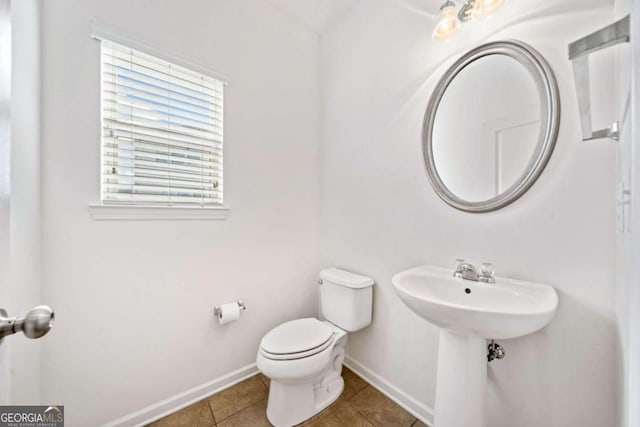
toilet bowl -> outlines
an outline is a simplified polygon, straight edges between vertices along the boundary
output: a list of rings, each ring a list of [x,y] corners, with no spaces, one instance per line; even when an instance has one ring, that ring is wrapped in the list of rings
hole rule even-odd
[[[311,417],[333,403],[341,394],[344,384],[341,375],[342,363],[344,359],[347,333],[329,322],[322,322],[314,318],[296,320],[282,324],[266,335],[261,344],[257,359],[258,369],[271,380],[267,410],[267,417],[274,426],[281,427],[295,425]],[[270,334],[277,332],[284,334],[293,330],[299,333],[290,335],[289,353],[273,353],[269,351],[274,349]],[[312,335],[305,336],[305,342],[317,344],[311,349],[308,345],[296,345],[296,339],[301,338],[306,329]],[[312,336],[317,340],[313,342]]]
[[[373,279],[333,268],[321,271],[320,276],[320,300],[321,314],[327,319],[322,321],[315,318],[305,318],[293,320],[277,326],[267,333],[261,341],[257,356],[257,368],[271,380],[267,409],[267,417],[275,427],[288,427],[302,422],[318,413],[335,401],[343,391],[344,385],[341,373],[348,333],[362,328],[371,323],[372,295]]]

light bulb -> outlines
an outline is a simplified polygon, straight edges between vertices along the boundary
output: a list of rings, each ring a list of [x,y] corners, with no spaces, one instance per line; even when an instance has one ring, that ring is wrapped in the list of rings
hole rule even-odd
[[[474,5],[471,13],[474,18],[476,17],[483,16],[483,1],[481,0],[477,0]]]
[[[434,29],[432,36],[435,41],[443,41],[452,37],[459,28],[460,25],[455,8],[455,3],[449,0],[443,4],[440,10],[440,19],[435,28]]]
[[[487,16],[493,13],[497,9],[501,6],[504,0],[477,0],[474,9],[474,16]]]

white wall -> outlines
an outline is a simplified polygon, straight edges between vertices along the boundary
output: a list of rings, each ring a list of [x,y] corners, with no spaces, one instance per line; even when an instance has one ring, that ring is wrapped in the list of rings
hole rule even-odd
[[[318,198],[319,154],[318,37],[290,23],[264,1],[195,0],[166,2],[155,0],[47,0],[43,2],[43,271],[45,300],[57,310],[57,322],[43,349],[43,401],[65,405],[68,426],[98,425],[254,363],[259,340],[270,328],[287,319],[316,314],[315,278],[318,270]],[[230,76],[225,98],[225,200],[232,210],[227,221],[96,222],[89,218],[88,204],[99,200],[100,111],[99,106],[99,43],[89,37],[90,20],[117,27],[151,44]],[[213,305],[244,298],[248,308],[239,321],[222,328],[213,321]]]
[[[603,8],[580,12],[578,8],[592,6],[598,2],[505,2],[504,10],[490,20],[465,26],[459,40],[437,45],[429,38],[434,22],[425,12],[423,2],[408,0],[371,0],[359,3],[349,15],[322,37],[322,71],[321,266],[337,265],[376,278],[373,325],[350,337],[349,356],[427,407],[433,407],[439,331],[411,313],[393,293],[391,275],[410,267],[425,264],[453,267],[455,258],[494,262],[498,274],[555,285],[561,301],[555,318],[545,330],[530,336],[502,342],[508,357],[489,366],[489,424],[493,427],[574,426],[616,426],[617,372],[618,356],[614,320],[615,178],[615,145],[603,143],[582,143],[572,74],[567,55],[567,43],[612,21],[613,9],[609,3]],[[548,166],[533,188],[516,203],[491,214],[469,214],[452,209],[436,196],[425,175],[421,153],[421,124],[427,100],[440,74],[457,55],[483,41],[515,37],[532,45],[548,59],[559,81],[562,105],[562,122],[557,146]],[[596,126],[611,119],[602,113],[612,110],[612,101],[600,96],[613,91],[609,70],[601,67],[594,71],[594,98],[607,100],[595,104]]]

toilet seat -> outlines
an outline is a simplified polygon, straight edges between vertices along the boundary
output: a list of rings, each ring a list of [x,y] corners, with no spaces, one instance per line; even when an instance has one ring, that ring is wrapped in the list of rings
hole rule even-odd
[[[265,358],[273,360],[292,360],[310,357],[319,353],[332,346],[335,339],[335,333],[330,327],[314,318],[303,318],[283,323],[267,333],[261,341],[260,352]]]

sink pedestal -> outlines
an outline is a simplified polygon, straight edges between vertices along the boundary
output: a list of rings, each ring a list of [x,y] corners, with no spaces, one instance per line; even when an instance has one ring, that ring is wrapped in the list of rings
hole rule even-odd
[[[392,277],[393,286],[400,299],[414,312],[440,329],[438,364],[435,404],[435,427],[487,427],[487,337],[502,340],[528,335],[546,326],[554,316],[558,303],[557,293],[552,286],[495,276],[495,283],[489,284],[454,277],[451,270],[432,266],[421,266],[398,273]]]
[[[469,336],[459,335],[441,328],[439,343],[439,348],[435,404],[435,427],[486,427],[486,406],[487,360],[486,356],[487,348],[486,339]]]

